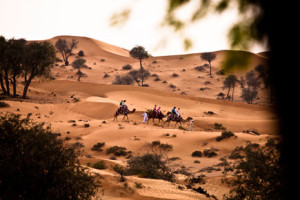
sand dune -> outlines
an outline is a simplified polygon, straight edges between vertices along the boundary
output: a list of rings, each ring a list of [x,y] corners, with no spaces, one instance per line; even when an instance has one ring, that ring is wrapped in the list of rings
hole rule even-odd
[[[218,56],[212,63],[213,76],[209,76],[207,67],[203,72],[196,71],[194,67],[206,64],[200,58],[201,53],[185,55],[151,57],[143,62],[144,67],[157,76],[151,76],[146,82],[150,87],[139,87],[135,85],[112,85],[115,76],[129,73],[121,67],[126,64],[131,64],[134,70],[139,68],[139,61],[129,57],[128,50],[86,37],[60,36],[49,39],[53,44],[60,38],[70,40],[75,37],[79,42],[78,47],[70,58],[71,63],[75,58],[79,50],[83,50],[88,64],[91,68],[82,70],[88,77],[83,77],[80,82],[76,81],[75,73],[70,66],[61,66],[63,62],[53,68],[52,75],[56,80],[37,80],[32,83],[28,95],[29,99],[23,101],[5,100],[11,107],[5,108],[0,108],[0,112],[4,113],[8,111],[26,115],[31,112],[33,120],[51,125],[53,131],[60,134],[67,146],[78,142],[83,145],[81,154],[79,158],[81,163],[86,166],[99,160],[104,160],[108,167],[104,170],[90,169],[102,176],[102,188],[98,191],[96,199],[122,199],[135,200],[144,199],[148,200],[169,199],[208,199],[205,195],[197,193],[187,188],[184,183],[185,176],[178,176],[178,183],[172,183],[165,181],[140,178],[136,176],[131,176],[127,178],[126,184],[119,182],[117,174],[113,171],[112,166],[116,164],[126,165],[126,158],[119,157],[111,161],[111,155],[107,155],[105,149],[116,145],[125,147],[135,155],[149,151],[149,144],[153,141],[158,140],[173,146],[173,150],[168,153],[168,157],[176,157],[180,158],[174,163],[188,167],[192,173],[205,175],[206,184],[201,185],[209,194],[213,194],[219,199],[230,190],[221,180],[223,175],[220,171],[204,172],[199,173],[200,169],[213,166],[219,163],[221,158],[228,155],[237,147],[245,144],[249,141],[263,145],[268,138],[277,136],[277,118],[269,101],[269,91],[261,87],[259,91],[259,97],[253,106],[244,102],[240,98],[240,88],[235,89],[235,102],[215,99],[219,92],[227,92],[222,89],[223,81],[226,76],[217,74],[221,67],[227,53],[250,55],[251,59],[244,71],[233,71],[240,76],[253,69],[258,65],[267,63],[267,56],[254,54],[249,52],[227,51],[228,50],[213,52]],[[143,125],[141,114],[148,109],[152,109],[155,104],[161,107],[163,113],[170,111],[174,106],[180,107],[183,118],[192,117],[194,121],[194,128],[192,132],[182,129],[189,129],[189,123],[183,123],[180,130],[173,121],[168,125],[151,120]],[[117,121],[113,121],[113,116],[119,105],[120,100],[126,99],[129,110],[136,109],[135,113],[128,115],[129,123],[120,114]],[[215,123],[222,124],[226,129],[234,132],[235,137],[219,142],[215,141],[222,131],[215,128]],[[192,157],[191,153],[196,150],[212,149],[217,149],[217,156],[210,158],[203,157],[199,158]],[[97,152],[90,150],[97,142],[106,142],[102,152]],[[255,130],[259,135],[244,133],[248,130]],[[137,189],[134,183],[140,183],[143,187]],[[103,78],[103,74],[108,74],[109,78]],[[155,81],[155,77],[159,77],[160,81]],[[176,88],[169,88],[172,83]],[[214,114],[207,114],[209,110]],[[176,77],[171,75],[177,73]]]

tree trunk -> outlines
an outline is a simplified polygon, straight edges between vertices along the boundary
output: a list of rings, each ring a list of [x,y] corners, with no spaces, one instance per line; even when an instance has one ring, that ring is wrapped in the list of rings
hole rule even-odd
[[[142,69],[143,68],[142,65],[142,59],[140,59],[140,68]]]
[[[210,71],[209,75],[211,75],[211,62],[209,62]]]
[[[232,92],[232,96],[231,99],[233,103],[234,94],[234,91],[235,87],[231,88],[233,89]]]
[[[4,85],[2,73],[0,73],[0,82],[1,88],[4,94],[8,93],[7,92],[5,88],[5,85]]]
[[[24,91],[23,89],[23,94],[22,98],[25,99],[26,97],[27,92],[32,79],[33,79],[33,76],[30,76],[28,80],[27,81],[26,83],[25,81]]]
[[[6,87],[6,94],[9,95],[10,95],[9,81],[8,75],[8,71],[5,71],[5,78],[4,76]]]
[[[16,87],[16,83],[17,85],[16,80],[16,75],[13,75],[13,96],[16,97],[17,96]]]
[[[229,94],[231,87],[227,87],[229,88],[228,91],[226,99],[229,97]]]

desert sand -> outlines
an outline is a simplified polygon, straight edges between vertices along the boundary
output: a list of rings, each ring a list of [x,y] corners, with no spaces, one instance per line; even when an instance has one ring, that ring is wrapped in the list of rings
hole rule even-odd
[[[147,199],[151,200],[158,199],[210,199],[204,195],[186,188],[184,182],[185,177],[179,174],[177,183],[171,183],[166,181],[127,176],[126,185],[118,180],[118,175],[111,167],[116,164],[126,165],[126,158],[118,157],[114,160],[110,159],[110,155],[106,155],[105,149],[116,145],[124,147],[132,152],[132,156],[149,151],[148,144],[156,140],[173,145],[173,150],[166,154],[170,157],[179,157],[176,161],[179,165],[183,165],[197,175],[204,174],[206,183],[201,185],[208,193],[214,195],[219,199],[230,190],[221,180],[223,176],[221,171],[215,170],[199,172],[199,170],[217,165],[222,157],[227,156],[238,146],[246,145],[248,141],[264,145],[268,138],[277,136],[277,124],[278,120],[269,101],[269,90],[262,87],[259,91],[259,98],[251,105],[243,102],[240,96],[240,88],[236,88],[235,101],[221,100],[216,99],[219,92],[227,93],[222,88],[225,76],[216,74],[222,65],[226,51],[216,51],[217,58],[212,63],[212,76],[208,75],[209,69],[199,72],[193,68],[205,64],[198,54],[151,57],[143,61],[143,66],[156,76],[151,76],[146,82],[150,87],[139,87],[135,85],[111,85],[116,75],[122,75],[129,72],[121,67],[129,63],[135,69],[139,69],[139,61],[130,57],[128,50],[86,37],[60,36],[47,40],[54,44],[59,38],[70,40],[75,37],[79,42],[78,47],[70,58],[70,63],[75,59],[77,54],[80,50],[84,51],[87,64],[90,68],[81,70],[88,75],[78,82],[75,73],[71,66],[63,66],[62,62],[53,68],[51,73],[55,80],[36,80],[31,84],[27,99],[22,101],[13,99],[3,100],[11,106],[7,108],[0,108],[0,112],[4,113],[8,111],[26,115],[31,112],[34,120],[50,125],[53,131],[61,134],[61,138],[69,145],[78,142],[82,145],[79,159],[81,164],[88,167],[88,163],[94,163],[99,160],[104,160],[108,168],[103,170],[89,168],[92,172],[102,175],[101,184],[95,199],[126,199],[130,200]],[[161,126],[157,120],[144,124],[141,114],[148,109],[152,109],[155,104],[161,107],[164,114],[171,110],[174,106],[180,107],[183,118],[192,117],[194,121],[193,131],[189,131],[189,122],[181,125],[188,130],[179,129],[173,121],[168,125]],[[122,99],[126,99],[129,110],[136,109],[135,113],[129,115],[129,121],[122,120],[123,116],[118,116],[117,122],[112,119]],[[244,71],[234,71],[239,77],[254,68],[259,64],[267,64],[267,56],[249,53],[252,57],[251,61]],[[191,156],[192,152],[211,148],[218,149],[217,156],[210,158],[203,157],[197,158]],[[215,129],[214,123],[221,124],[237,136],[217,142],[216,137],[220,136],[222,130]],[[100,152],[91,151],[92,146],[99,142],[105,142],[104,151]],[[244,133],[248,130],[256,130],[260,135]],[[134,183],[140,183],[143,187],[137,188]],[[209,111],[213,111],[213,115],[205,114]],[[177,73],[178,77],[173,77],[172,73]],[[170,84],[175,85],[175,88],[170,88]],[[153,80],[158,76],[160,81]],[[61,54],[57,53],[57,57],[61,58]],[[110,76],[104,79],[105,74]]]

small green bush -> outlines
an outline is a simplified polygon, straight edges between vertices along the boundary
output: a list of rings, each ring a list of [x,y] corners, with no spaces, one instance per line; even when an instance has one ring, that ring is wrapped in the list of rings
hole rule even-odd
[[[99,161],[95,163],[94,163],[92,167],[96,169],[106,169],[107,168],[104,161],[102,160]]]
[[[0,108],[9,107],[11,106],[5,102],[0,101]]]
[[[125,147],[114,146],[112,147],[111,147],[106,150],[106,154],[114,154],[116,156],[125,156],[129,154],[128,150],[127,152]]]
[[[102,143],[98,143],[93,146],[91,150],[94,151],[99,151],[97,152],[103,151],[102,148],[105,144],[105,142],[100,142]]]
[[[193,157],[202,157],[202,152],[200,151],[195,151],[190,155]]]
[[[218,141],[220,141],[224,139],[229,138],[233,136],[236,136],[230,131],[223,131],[221,134],[221,136],[219,136],[215,139]]]

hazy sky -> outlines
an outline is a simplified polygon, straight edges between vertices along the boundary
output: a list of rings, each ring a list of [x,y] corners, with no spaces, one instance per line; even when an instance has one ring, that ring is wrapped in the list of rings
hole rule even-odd
[[[165,27],[161,25],[166,12],[167,0],[0,0],[0,34],[9,39],[13,37],[18,38],[24,38],[28,40],[38,40],[51,38],[60,35],[64,35],[87,36],[107,43],[116,45],[129,50],[136,45],[143,45],[153,56],[164,55],[193,53],[230,49],[227,40],[227,32],[229,28],[238,18],[237,12],[233,10],[229,11],[217,16],[212,14],[200,21],[192,25],[188,25],[182,32],[174,33],[170,27]],[[123,24],[115,26],[110,26],[110,19],[113,14],[121,12],[125,10],[130,10],[128,20]],[[199,1],[197,0],[192,0],[189,5],[178,11],[178,16],[182,19],[189,17],[192,10]],[[184,51],[183,40],[186,36],[193,41],[193,47],[188,51]],[[257,45],[252,48],[252,52],[259,52],[267,49],[262,45]]]

